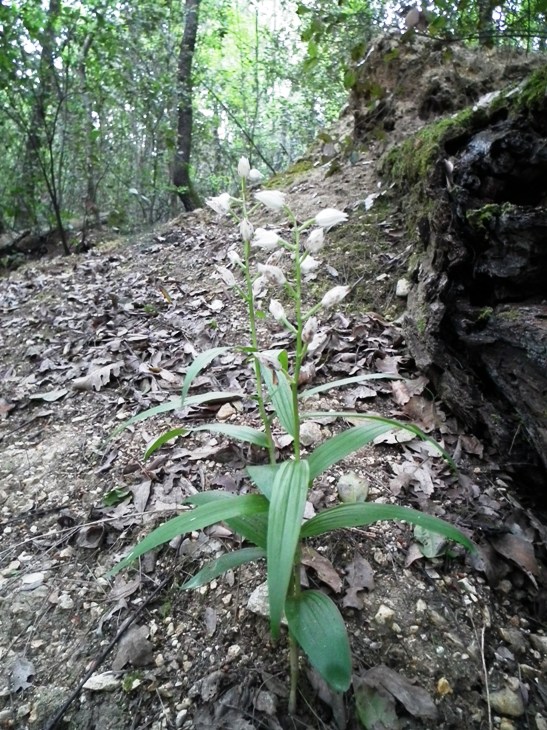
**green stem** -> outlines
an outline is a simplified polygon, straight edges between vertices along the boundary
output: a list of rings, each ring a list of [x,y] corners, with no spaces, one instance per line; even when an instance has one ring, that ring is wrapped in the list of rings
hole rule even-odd
[[[249,240],[244,240],[244,268],[246,288],[245,299],[247,304],[250,332],[251,346],[255,352],[259,352],[256,324],[256,315],[253,292],[253,283],[251,275],[250,262],[251,249]],[[263,385],[259,362],[253,357],[258,406],[260,417],[264,427],[266,436],[268,443],[268,451],[270,463],[275,465],[275,447],[272,436],[270,419],[266,410]],[[246,190],[245,181],[243,178],[241,182],[243,205],[243,214],[245,218],[247,213],[246,206]]]
[[[299,645],[289,631],[289,657],[290,679],[290,685],[288,707],[289,714],[293,714],[296,712],[297,698],[297,693],[299,674]],[[297,599],[300,593],[300,548],[297,548],[296,561],[293,567],[293,572],[289,592],[292,593],[293,598]]]
[[[295,341],[296,351],[294,369],[291,385],[294,420],[294,434],[293,451],[296,462],[300,459],[300,418],[298,398],[298,387],[299,377],[305,351],[302,339],[302,332],[305,320],[302,315],[302,279],[300,255],[300,230],[296,218],[289,209],[288,211],[289,217],[294,227],[294,250],[295,268],[294,297],[296,332]]]

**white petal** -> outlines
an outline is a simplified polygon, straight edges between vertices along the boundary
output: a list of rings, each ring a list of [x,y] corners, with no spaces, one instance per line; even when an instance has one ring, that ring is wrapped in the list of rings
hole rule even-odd
[[[285,200],[286,194],[276,190],[269,190],[265,191],[262,191],[255,193],[255,198],[269,209],[273,211],[277,211],[282,210],[285,205]]]
[[[239,161],[237,169],[238,174],[241,178],[245,178],[249,176],[250,170],[250,164],[248,158],[242,156]]]
[[[326,208],[318,213],[315,217],[315,221],[317,225],[323,228],[329,228],[338,224],[346,221],[348,217],[346,213],[333,208]]]

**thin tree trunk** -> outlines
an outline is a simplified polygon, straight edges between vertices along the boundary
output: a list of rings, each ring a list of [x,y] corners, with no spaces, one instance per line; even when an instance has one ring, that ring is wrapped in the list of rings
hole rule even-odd
[[[22,229],[36,224],[35,203],[35,195],[36,178],[40,165],[40,156],[43,145],[43,135],[45,131],[47,111],[55,82],[55,71],[53,63],[53,51],[55,43],[55,23],[60,11],[60,0],[50,0],[46,21],[41,40],[41,51],[38,72],[38,87],[34,96],[29,124],[27,131],[22,168],[23,179],[21,200],[16,213],[14,223],[16,229]]]
[[[200,0],[185,0],[185,24],[179,52],[177,76],[178,87],[177,132],[177,147],[175,155],[173,173],[173,182],[177,189],[178,196],[187,211],[200,207],[201,203],[199,196],[195,190],[190,175],[190,161],[192,141],[193,111],[193,92],[192,65],[198,26],[198,16]]]

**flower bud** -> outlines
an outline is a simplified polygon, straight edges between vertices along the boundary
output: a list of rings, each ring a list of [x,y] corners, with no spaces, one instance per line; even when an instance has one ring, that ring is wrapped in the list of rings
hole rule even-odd
[[[280,239],[276,231],[263,229],[259,227],[255,230],[253,238],[251,242],[251,246],[261,248],[265,250],[272,250],[278,248],[278,242]]]
[[[227,268],[223,266],[216,266],[217,270],[220,276],[223,281],[227,286],[232,287],[236,285],[236,280],[232,272]]]
[[[235,249],[232,249],[228,251],[227,256],[230,262],[231,263],[240,266],[244,265],[241,258]]]
[[[316,317],[310,317],[305,324],[302,331],[302,341],[307,344],[311,342],[316,335],[318,326],[318,322]]]
[[[250,183],[255,183],[260,182],[261,179],[262,181],[263,176],[261,172],[257,169],[256,168],[252,168],[249,173],[248,175],[248,179]]]
[[[282,305],[278,300],[272,299],[269,306],[269,311],[277,322],[282,322],[286,320],[286,314],[284,309]]]
[[[207,199],[205,202],[210,207],[217,213],[222,216],[229,212],[232,200],[232,197],[227,193],[222,193],[221,195]]]
[[[245,218],[240,223],[240,232],[241,236],[244,241],[249,241],[253,234],[254,229],[252,225],[249,220]]]
[[[348,217],[346,213],[333,208],[326,208],[318,213],[315,217],[316,224],[322,228],[329,228],[346,221]]]
[[[310,256],[308,256],[302,260],[301,265],[301,270],[304,275],[310,273],[319,267],[322,262]]]
[[[347,295],[350,290],[350,286],[336,286],[328,291],[323,297],[321,301],[321,306],[324,308],[330,308],[340,303]]]
[[[237,169],[238,173],[241,178],[248,178],[250,171],[250,165],[249,161],[247,157],[242,156],[239,161]]]
[[[323,228],[318,228],[313,230],[312,230],[306,241],[304,245],[307,251],[312,254],[316,254],[323,248],[324,244],[324,232]]]
[[[255,198],[269,209],[273,211],[277,211],[282,210],[285,205],[285,200],[286,194],[277,190],[268,190],[255,193]]]
[[[281,286],[286,282],[286,278],[282,270],[278,267],[273,265],[263,264],[259,263],[257,266],[258,270],[263,278],[265,279],[268,284],[276,286]]]

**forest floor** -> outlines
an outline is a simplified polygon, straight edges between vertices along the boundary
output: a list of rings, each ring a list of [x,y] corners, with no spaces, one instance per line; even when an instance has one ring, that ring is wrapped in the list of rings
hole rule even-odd
[[[106,575],[136,541],[164,519],[178,514],[183,497],[213,488],[243,494],[249,487],[244,465],[262,458],[255,450],[202,430],[166,445],[147,462],[142,457],[150,441],[175,425],[220,422],[258,426],[250,370],[243,354],[233,350],[216,359],[195,384],[196,390],[232,390],[233,401],[185,410],[139,423],[112,439],[113,430],[132,415],[178,394],[185,372],[196,353],[213,346],[246,343],[244,307],[225,283],[228,250],[240,247],[236,229],[205,210],[183,216],[155,232],[106,242],[84,255],[28,263],[0,281],[0,728],[200,729],[359,728],[355,698],[366,696],[379,714],[375,728],[483,728],[547,730],[547,634],[545,628],[545,567],[539,558],[547,542],[547,526],[531,504],[522,504],[518,489],[498,458],[432,397],[426,380],[414,367],[396,320],[405,300],[395,296],[396,283],[404,274],[411,247],[397,202],[382,187],[375,166],[384,146],[379,141],[357,160],[321,161],[285,186],[289,202],[301,220],[328,206],[347,210],[358,239],[324,249],[326,269],[310,280],[306,295],[312,303],[332,285],[357,283],[348,302],[323,322],[325,339],[312,358],[309,385],[360,374],[400,373],[405,380],[375,379],[314,397],[313,408],[376,413],[414,422],[443,445],[459,466],[456,474],[426,442],[389,437],[352,455],[322,475],[309,495],[307,517],[338,501],[339,477],[350,472],[369,484],[368,500],[416,507],[456,524],[480,546],[476,557],[444,544],[422,544],[408,524],[388,523],[338,532],[310,542],[301,579],[334,597],[348,625],[354,664],[353,692],[337,697],[304,662],[298,713],[287,715],[288,674],[285,636],[274,646],[255,591],[265,580],[263,565],[233,571],[192,593],[179,588],[206,561],[237,545],[236,537],[223,526],[184,536],[110,580]],[[311,421],[304,438],[309,449],[345,426],[341,419]],[[266,318],[259,333],[265,349],[291,346],[286,333]],[[275,432],[279,454],[291,453],[283,433]]]

